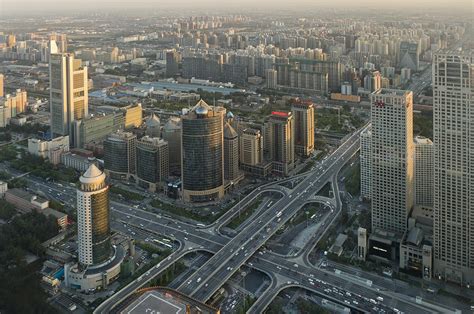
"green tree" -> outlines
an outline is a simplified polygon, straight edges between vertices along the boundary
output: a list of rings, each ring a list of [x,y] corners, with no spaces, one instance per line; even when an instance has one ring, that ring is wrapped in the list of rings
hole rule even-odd
[[[13,217],[16,213],[15,207],[4,200],[0,199],[0,219],[7,220]]]

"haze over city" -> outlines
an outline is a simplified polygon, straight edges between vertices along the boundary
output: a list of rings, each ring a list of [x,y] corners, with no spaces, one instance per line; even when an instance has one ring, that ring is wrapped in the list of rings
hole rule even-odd
[[[134,314],[169,313],[299,313],[469,313],[474,311],[474,125],[474,73],[473,2],[465,0],[440,1],[310,0],[212,1],[118,0],[114,1],[0,0],[0,313],[129,313]]]
[[[193,10],[198,12],[205,11],[211,14],[210,10],[240,12],[247,12],[253,9],[280,10],[302,11],[308,9],[341,10],[388,9],[396,11],[411,10],[429,11],[441,9],[456,12],[472,10],[472,1],[466,0],[455,0],[451,1],[439,0],[434,1],[424,0],[411,1],[407,0],[393,1],[364,0],[360,1],[340,0],[331,1],[325,0],[299,0],[291,1],[269,0],[254,1],[248,0],[235,1],[225,0],[220,1],[210,0],[184,0],[172,2],[161,0],[144,0],[132,1],[126,0],[106,1],[84,0],[86,1],[64,3],[64,1],[54,0],[37,1],[33,0],[0,0],[0,17],[11,13],[27,15],[33,15],[76,10],[81,13],[97,11],[104,12],[115,12],[127,9],[134,11],[150,9],[158,13],[162,10]],[[29,10],[22,10],[22,8],[29,8]]]

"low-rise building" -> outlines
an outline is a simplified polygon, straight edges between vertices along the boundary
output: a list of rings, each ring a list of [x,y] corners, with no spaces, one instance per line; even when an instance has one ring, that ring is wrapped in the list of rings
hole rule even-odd
[[[55,151],[56,154],[58,150],[63,153],[69,151],[69,136],[60,136],[48,141],[43,140],[34,138],[32,139],[28,139],[28,152],[33,155],[39,156],[46,159],[51,157],[51,151]]]
[[[6,191],[8,190],[8,186],[7,182],[0,181],[0,198],[4,198],[2,197],[4,196]]]
[[[41,212],[46,216],[52,216],[56,218],[58,226],[62,229],[64,229],[67,227],[68,223],[68,216],[66,213],[60,212],[51,208],[47,207]]]
[[[61,162],[64,166],[69,168],[73,168],[78,171],[83,172],[87,170],[92,163],[96,164],[97,166],[97,161],[98,160],[93,157],[86,157],[70,152],[61,155]]]
[[[16,207],[19,212],[25,213],[30,212],[33,210],[42,210],[49,207],[49,201],[36,195],[34,195],[24,190],[17,188],[6,190],[5,195],[5,200],[9,203]]]
[[[65,286],[84,292],[92,292],[99,289],[106,289],[110,283],[114,281],[119,277],[122,263],[125,257],[126,252],[122,246],[118,245],[119,246],[113,246],[114,253],[107,261],[101,264],[89,266],[85,268],[80,266],[78,263],[71,263],[65,264]]]

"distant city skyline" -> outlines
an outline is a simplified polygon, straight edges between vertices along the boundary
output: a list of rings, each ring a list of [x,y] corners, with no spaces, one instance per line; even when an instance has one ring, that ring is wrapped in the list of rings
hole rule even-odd
[[[451,1],[441,0],[435,1],[423,0],[414,2],[407,0],[402,0],[390,3],[373,0],[363,0],[355,2],[347,0],[324,1],[298,0],[290,2],[279,0],[274,1],[268,0],[257,1],[243,0],[237,3],[232,1],[225,0],[218,2],[211,0],[184,0],[176,2],[146,0],[132,1],[128,0],[104,1],[85,0],[77,3],[72,4],[57,0],[46,0],[42,1],[28,0],[0,0],[0,16],[7,14],[26,14],[23,8],[28,7],[29,15],[45,13],[64,12],[72,9],[82,12],[91,12],[91,10],[107,10],[108,12],[119,11],[122,9],[131,9],[156,8],[157,11],[175,9],[193,9],[206,10],[210,9],[221,10],[232,10],[237,14],[253,8],[272,9],[276,10],[285,8],[293,11],[297,11],[309,7],[325,9],[336,9],[353,8],[364,9],[368,8],[379,9],[402,9],[406,8],[415,9],[433,9],[438,8],[458,10],[472,8],[472,2],[465,0],[455,0]]]

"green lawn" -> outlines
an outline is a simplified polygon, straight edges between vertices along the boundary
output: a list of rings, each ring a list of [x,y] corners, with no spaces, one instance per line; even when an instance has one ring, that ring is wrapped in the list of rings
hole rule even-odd
[[[258,199],[254,201],[251,205],[244,209],[243,212],[241,209],[240,215],[239,215],[232,220],[227,226],[228,227],[234,229],[238,228],[243,222],[247,220],[247,218],[251,216],[258,208],[261,204],[264,198],[260,197]]]
[[[121,188],[117,186],[113,186],[110,188],[110,192],[115,194],[119,194],[123,196],[126,200],[127,199],[135,201],[140,201],[144,199],[145,198],[141,195],[137,193],[132,192]]]
[[[321,204],[309,204],[304,206],[293,219],[294,220],[290,220],[291,225],[295,226],[307,220],[321,208]],[[308,212],[308,214],[305,213]]]
[[[358,162],[357,165],[352,168],[346,178],[345,182],[345,186],[347,190],[351,195],[355,196],[359,194],[360,192],[360,165]]]

